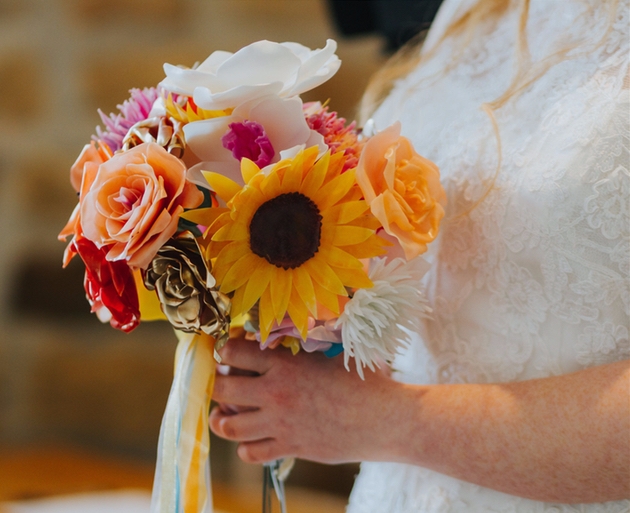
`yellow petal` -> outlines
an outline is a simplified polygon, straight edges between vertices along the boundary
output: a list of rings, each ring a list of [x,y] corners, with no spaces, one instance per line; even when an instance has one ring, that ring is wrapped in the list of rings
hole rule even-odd
[[[260,183],[260,188],[265,198],[271,199],[281,194],[281,183],[279,175],[276,173],[271,173]]]
[[[292,159],[284,159],[273,165],[272,169],[269,174],[277,174],[281,183],[284,176],[286,170],[292,166]]]
[[[359,288],[369,288],[373,287],[373,283],[367,275],[362,269],[357,269],[339,268],[333,267],[333,270],[337,275],[346,287],[358,289]]]
[[[303,169],[308,169],[312,168],[316,161],[319,153],[319,146],[313,146],[306,148],[303,152],[304,157],[303,164]]]
[[[256,267],[260,258],[254,254],[250,253],[247,253],[233,264],[227,272],[220,285],[220,290],[224,293],[228,293],[233,291],[245,284],[250,277],[251,269]]]
[[[241,174],[245,184],[248,184],[253,177],[260,172],[260,168],[251,160],[247,158],[243,158],[241,161]]]
[[[189,101],[186,105],[189,118],[189,122],[208,119],[230,115],[232,113],[233,109],[230,108],[222,110],[208,110],[201,108],[197,106],[197,112],[194,111]]]
[[[325,260],[325,258],[318,254],[303,264],[302,265],[313,279],[313,281],[334,294],[343,295],[347,295],[346,291],[342,283],[334,272],[330,267]]]
[[[231,222],[230,212],[228,211],[218,216],[216,220],[209,225],[203,236],[205,240],[205,238],[210,238],[222,227]]]
[[[165,104],[165,108],[167,112],[170,116],[178,121],[183,122],[187,122],[186,112],[178,105],[173,102],[172,95],[173,94],[169,93],[166,100]]]
[[[222,214],[229,211],[227,208],[213,207],[184,211],[180,216],[180,217],[191,222],[208,227]]]
[[[224,225],[212,236],[212,241],[222,241],[241,240],[249,238],[249,230],[247,224],[240,222],[235,222]]]
[[[302,339],[306,339],[308,328],[308,310],[295,287],[293,287],[287,309],[287,311],[292,321],[300,333]]]
[[[387,252],[386,247],[393,245],[389,242],[376,235],[372,235],[368,240],[359,244],[344,246],[343,250],[358,259],[364,259],[373,257],[383,255]]]
[[[300,192],[310,198],[310,197],[314,196],[323,183],[326,176],[330,159],[330,153],[326,152],[310,170],[304,179],[300,189]]]
[[[217,256],[217,262],[228,264],[232,264],[245,255],[250,252],[249,246],[247,242],[242,240],[234,241],[229,243],[224,247],[221,250]]]
[[[336,268],[355,269],[363,269],[363,265],[356,257],[337,247],[334,246],[326,250],[326,260],[329,265]]]
[[[271,279],[270,286],[272,304],[275,317],[277,323],[280,324],[285,316],[290,296],[292,284],[292,272],[289,270],[285,270],[274,266],[274,274]]]
[[[353,220],[348,223],[353,226],[360,226],[365,228],[369,228],[373,230],[376,230],[382,227],[381,222],[375,217],[369,213],[368,214],[360,216]]]
[[[227,203],[239,192],[242,190],[242,186],[225,176],[219,173],[210,171],[202,171],[203,175],[210,186],[217,194],[221,199]]]
[[[260,329],[262,342],[265,342],[270,332],[274,320],[270,289],[266,288],[261,298],[259,304],[259,327]]]
[[[263,293],[268,286],[273,274],[273,266],[262,259],[261,260],[258,266],[251,274],[246,286],[244,288],[243,309],[246,311],[250,309],[261,297]]]
[[[300,152],[293,160],[291,167],[285,171],[282,181],[282,193],[299,191],[302,181],[303,174],[304,152]]]
[[[290,336],[286,336],[282,338],[281,345],[284,347],[289,348],[294,356],[300,351],[301,345],[299,339]]]
[[[324,211],[328,208],[334,205],[344,197],[356,183],[354,170],[352,169],[336,177],[319,189],[319,190],[312,198],[321,210],[319,211]]]
[[[358,201],[354,201],[344,202],[327,209],[323,215],[323,223],[346,224],[354,221],[365,213],[369,209],[369,205],[363,199]]]
[[[140,270],[134,270],[133,275],[136,286],[139,303],[140,317],[142,321],[164,320],[168,320],[164,313],[162,312],[159,299],[155,291],[148,290],[144,285]]]
[[[297,290],[302,301],[314,317],[317,318],[317,305],[314,287],[311,277],[304,267],[302,266],[293,270],[293,290]]]
[[[374,230],[348,225],[344,226],[336,226],[332,239],[332,244],[338,246],[344,246],[348,245],[359,244],[366,241],[374,234]]]
[[[216,257],[224,247],[231,243],[230,241],[225,242],[223,241],[220,242],[208,241],[204,239],[204,243],[206,247],[205,251],[205,255],[206,261],[211,261],[216,259]]]
[[[338,295],[331,292],[327,290],[316,282],[313,282],[314,287],[317,299],[318,302],[332,312],[338,316],[340,311],[339,304]]]
[[[248,310],[244,308],[243,301],[244,291],[244,287],[239,287],[241,288],[236,289],[231,300],[230,316],[232,320],[240,316]],[[230,324],[231,328],[236,323],[232,322]]]
[[[241,194],[232,203],[232,214],[234,217],[235,221],[249,225],[253,216],[258,208],[264,203],[266,199],[260,191],[252,187],[246,186],[245,193]]]
[[[328,167],[328,175],[329,179],[336,176],[340,175],[346,162],[346,158],[345,157],[344,152],[339,151],[331,155],[330,161]]]

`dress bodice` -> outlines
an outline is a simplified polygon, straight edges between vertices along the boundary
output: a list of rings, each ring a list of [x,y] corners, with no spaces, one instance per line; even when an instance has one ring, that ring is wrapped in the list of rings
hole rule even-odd
[[[531,0],[527,31],[534,80],[490,114],[482,105],[500,97],[509,87],[519,66],[516,58],[519,11],[515,4],[497,20],[484,22],[467,42],[457,37],[440,40],[446,28],[472,0],[446,0],[424,45],[425,62],[398,83],[373,118],[378,130],[398,119],[419,153],[437,162],[448,197],[447,215],[425,258],[432,264],[424,286],[434,313],[410,349],[394,362],[398,379],[416,383],[473,383],[514,381],[562,374],[630,357],[629,327],[630,309],[630,137],[628,0],[621,0],[611,11],[610,3],[597,0]],[[516,498],[418,468],[398,464],[364,463],[353,493],[348,513],[379,512],[609,512],[630,511],[630,501],[584,506],[552,505]],[[556,63],[554,55],[567,51]]]

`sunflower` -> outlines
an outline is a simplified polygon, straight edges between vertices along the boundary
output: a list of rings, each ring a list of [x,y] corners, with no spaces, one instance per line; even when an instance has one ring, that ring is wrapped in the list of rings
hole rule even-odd
[[[228,208],[215,219],[206,234],[210,239],[207,256],[213,263],[213,272],[222,293],[233,294],[231,317],[245,313],[258,302],[261,337],[266,340],[274,321],[279,324],[287,313],[302,335],[306,337],[309,312],[318,319],[318,311],[330,310],[337,316],[340,311],[340,299],[348,296],[348,289],[369,288],[372,284],[360,260],[383,254],[387,243],[374,232],[381,224],[370,214],[368,204],[363,200],[352,169],[342,172],[346,158],[341,152],[332,155],[328,152],[318,159],[318,147],[312,147],[301,151],[293,158],[283,160],[264,171],[247,159],[241,160],[241,171],[245,185],[240,185],[217,173],[203,172],[206,179]]]

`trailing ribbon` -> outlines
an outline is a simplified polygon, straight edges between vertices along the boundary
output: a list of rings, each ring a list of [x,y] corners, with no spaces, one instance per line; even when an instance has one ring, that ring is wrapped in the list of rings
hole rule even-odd
[[[272,513],[273,509],[273,505],[271,490],[274,490],[279,504],[281,513],[287,513],[286,496],[284,483],[290,472],[295,462],[295,458],[286,458],[272,461],[264,464],[263,471],[263,494],[262,513]]]
[[[213,512],[210,479],[209,453],[210,447],[210,436],[207,422],[215,375],[215,362],[213,357],[215,340],[211,335],[187,333],[175,330],[179,341],[176,352],[174,377],[160,431],[158,446],[158,452],[151,506],[151,513],[209,513]]]

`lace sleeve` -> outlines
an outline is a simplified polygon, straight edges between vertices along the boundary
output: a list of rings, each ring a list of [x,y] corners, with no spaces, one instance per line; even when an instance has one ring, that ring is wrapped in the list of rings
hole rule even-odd
[[[580,2],[533,2],[528,35],[533,58],[541,59],[581,33],[592,37],[496,112],[502,144],[502,166],[491,191],[466,217],[457,214],[482,198],[497,163],[497,142],[488,117],[479,106],[501,95],[513,77],[514,36],[518,13],[511,13],[495,30],[471,42],[458,66],[443,73],[435,71],[449,56],[451,42],[442,43],[434,58],[401,82],[376,115],[377,128],[385,127],[392,118],[400,118],[405,132],[421,152],[439,164],[449,199],[449,217],[428,256],[433,263],[427,290],[435,312],[422,335],[431,355],[430,373],[436,381],[478,381],[524,379],[568,372],[629,357],[628,322],[630,311],[630,155],[628,52],[628,6],[625,0],[619,6],[612,28],[606,16],[595,17]],[[408,355],[400,368],[417,369],[426,366],[427,358]],[[453,16],[468,0],[444,4]],[[447,18],[442,11],[436,22],[444,24]]]
[[[497,138],[481,105],[501,96],[513,79],[518,13],[509,10],[496,26],[481,27],[478,36],[468,41],[459,61],[452,65],[455,41],[439,42],[430,59],[399,83],[375,115],[375,126],[382,129],[397,118],[418,151],[438,164],[448,196],[448,217],[426,255],[431,265],[425,290],[434,312],[414,346],[396,360],[397,378],[412,383],[463,383],[502,382],[545,377],[630,358],[630,132],[628,0],[619,0],[613,25],[605,12],[612,3],[599,0],[531,0],[527,32],[533,61],[541,60],[569,42],[585,41],[562,62],[553,66],[496,112],[502,147],[502,164],[490,191],[487,186],[498,166]],[[630,500],[595,504],[548,504],[507,495],[417,467],[391,463],[364,463],[349,504],[348,513],[397,512],[463,513],[468,512],[515,513],[620,513],[630,511]],[[446,0],[426,43],[431,46],[470,0]]]

